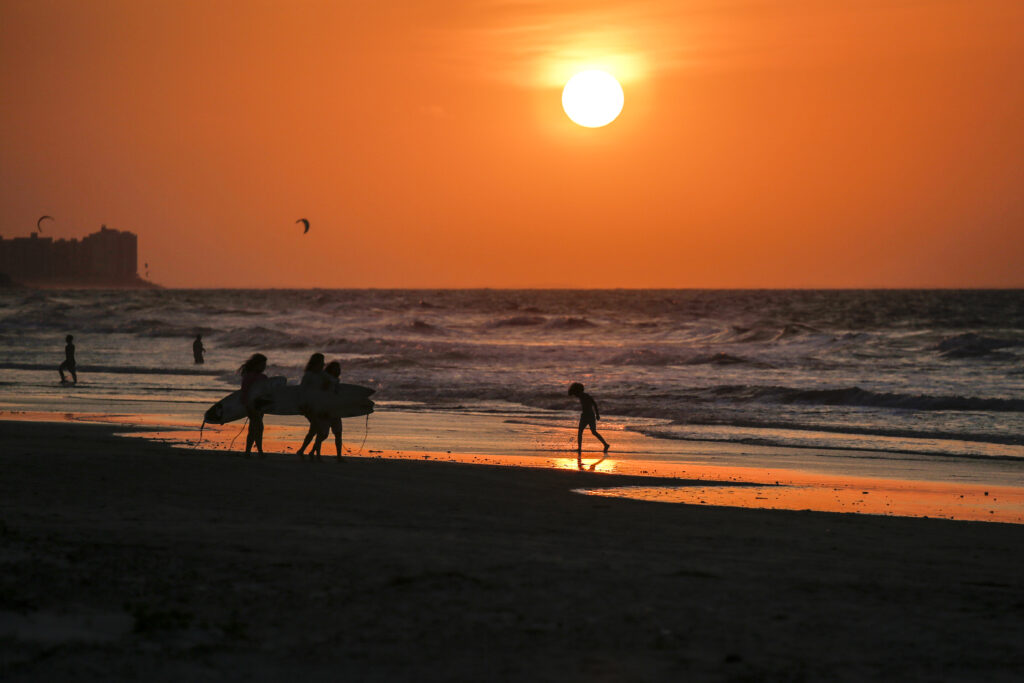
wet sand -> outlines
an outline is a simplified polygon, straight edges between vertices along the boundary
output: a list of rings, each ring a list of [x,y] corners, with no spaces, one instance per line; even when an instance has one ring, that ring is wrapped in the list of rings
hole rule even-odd
[[[0,673],[3,680],[282,680],[557,680],[1020,680],[1024,671],[1024,525],[683,505],[579,495],[573,489],[680,484],[679,480],[574,471],[401,459],[384,452],[314,463],[276,454],[259,459],[125,438],[102,424],[0,422]]]

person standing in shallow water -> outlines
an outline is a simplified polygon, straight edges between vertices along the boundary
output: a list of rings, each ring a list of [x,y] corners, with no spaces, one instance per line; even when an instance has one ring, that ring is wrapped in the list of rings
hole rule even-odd
[[[246,409],[249,422],[245,452],[246,456],[250,455],[253,446],[255,445],[260,456],[264,456],[262,439],[263,435],[263,413],[255,405],[255,400],[258,396],[258,384],[267,379],[264,371],[267,365],[267,358],[263,354],[255,353],[244,363],[240,366],[238,373],[241,377],[241,397]]]
[[[589,427],[591,432],[603,445],[604,451],[608,451],[611,445],[596,431],[596,421],[600,419],[597,403],[590,395],[585,392],[583,384],[574,381],[568,389],[568,395],[577,397],[581,404],[581,414],[578,427],[577,442],[578,463],[581,467],[582,438],[585,427]]]
[[[75,346],[73,342],[73,335],[66,335],[65,358],[64,362],[58,367],[62,385],[68,383],[64,373],[65,369],[70,372],[72,379],[72,383],[77,384],[77,379],[75,353]]]
[[[204,364],[204,356],[205,348],[202,342],[202,338],[201,334],[197,334],[192,346],[195,364]]]

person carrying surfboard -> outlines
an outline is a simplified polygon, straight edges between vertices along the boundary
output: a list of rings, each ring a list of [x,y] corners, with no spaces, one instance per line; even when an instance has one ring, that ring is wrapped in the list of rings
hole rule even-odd
[[[77,384],[76,362],[75,355],[75,345],[73,342],[73,335],[66,335],[65,358],[64,362],[59,365],[59,372],[62,384],[66,384],[67,382],[64,372],[66,369],[70,372],[73,384]]]
[[[264,457],[262,438],[264,429],[262,412],[255,404],[258,397],[256,393],[257,385],[267,379],[264,371],[267,366],[267,359],[265,355],[256,352],[244,363],[239,368],[238,373],[241,377],[241,397],[246,409],[249,422],[246,442],[245,455],[249,456],[255,444],[260,457]]]
[[[582,468],[581,456],[582,446],[582,438],[585,427],[589,427],[591,432],[603,445],[605,453],[609,450],[610,444],[596,431],[596,421],[600,419],[597,403],[590,395],[585,392],[583,384],[575,382],[568,387],[568,395],[577,397],[581,404],[581,413],[577,436],[577,444],[578,462]]]
[[[313,411],[307,399],[303,399],[300,408],[310,424],[309,429],[297,454],[301,459],[307,446],[313,441],[313,446],[310,451],[310,458],[320,459],[321,445],[329,433],[330,426],[327,418]],[[313,353],[307,363],[300,385],[306,397],[313,392],[329,391],[330,387],[329,377],[324,373],[325,361],[324,353]]]
[[[333,416],[329,418],[330,431],[334,434],[337,454],[338,462],[342,462],[342,418]],[[325,372],[330,380],[330,390],[334,391],[336,387],[340,384],[341,365],[339,361],[332,361],[326,365]]]

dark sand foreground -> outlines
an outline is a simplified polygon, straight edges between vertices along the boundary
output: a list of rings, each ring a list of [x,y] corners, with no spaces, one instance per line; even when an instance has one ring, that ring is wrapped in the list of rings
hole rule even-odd
[[[280,455],[260,460],[169,447],[114,435],[111,427],[0,421],[0,680],[24,680],[678,680],[1022,680],[1024,676],[1024,525],[670,505],[580,496],[571,488],[634,484],[627,476],[371,458],[311,463]]]

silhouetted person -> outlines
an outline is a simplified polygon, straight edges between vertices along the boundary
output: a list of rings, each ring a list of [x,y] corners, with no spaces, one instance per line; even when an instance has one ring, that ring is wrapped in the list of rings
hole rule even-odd
[[[201,334],[197,334],[192,346],[195,364],[204,364],[204,356],[205,348],[202,342],[202,338]]]
[[[69,371],[71,375],[73,383],[77,384],[76,364],[75,355],[75,346],[73,342],[73,335],[66,335],[65,358],[64,362],[59,365],[59,372],[62,384],[66,384],[67,380],[64,373],[65,369]]]
[[[254,444],[262,458],[264,454],[262,440],[264,427],[263,422],[263,413],[255,405],[256,396],[254,392],[255,385],[267,379],[264,371],[267,365],[267,358],[263,354],[255,353],[244,363],[240,366],[238,373],[241,377],[241,397],[246,409],[249,422],[245,452],[246,456],[250,455]]]
[[[339,417],[330,417],[328,421],[331,432],[334,434],[338,461],[342,463],[342,419]],[[328,377],[330,381],[329,390],[333,391],[340,383],[340,378],[341,366],[339,361],[333,361],[325,367],[325,373]]]
[[[330,382],[328,376],[324,373],[325,359],[323,353],[314,353],[310,357],[301,380],[302,394],[300,409],[310,424],[309,429],[297,454],[302,457],[307,446],[314,440],[314,445],[310,452],[310,457],[320,458],[320,449],[323,441],[329,433],[329,425],[327,420],[324,416],[314,413],[313,406],[307,403],[307,397],[313,392],[330,390]]]
[[[609,448],[609,443],[596,431],[596,421],[600,419],[598,406],[595,400],[584,391],[584,387],[581,383],[573,382],[568,389],[568,395],[577,397],[581,404],[581,414],[578,428],[577,441],[578,463],[582,470],[581,452],[582,448],[582,438],[585,427],[589,427],[591,432],[603,445],[606,452]]]

